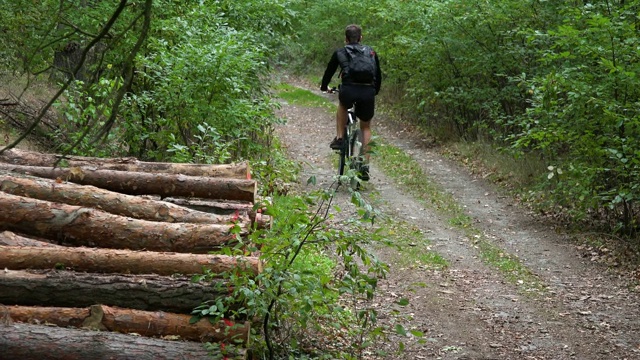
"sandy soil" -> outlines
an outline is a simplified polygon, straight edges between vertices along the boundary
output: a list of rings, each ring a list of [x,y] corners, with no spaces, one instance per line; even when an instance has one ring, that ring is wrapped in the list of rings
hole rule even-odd
[[[387,278],[380,284],[378,298],[374,303],[380,313],[381,322],[396,322],[394,298],[402,297],[410,299],[410,305],[400,310],[411,317],[404,322],[405,326],[425,332],[425,341],[410,337],[403,338],[393,337],[378,346],[392,350],[400,340],[408,345],[404,353],[388,355],[392,359],[640,359],[640,322],[638,318],[639,296],[630,279],[618,276],[602,265],[591,261],[571,242],[550,224],[528,212],[494,186],[441,156],[436,149],[425,147],[422,140],[411,136],[416,133],[410,127],[395,125],[378,113],[372,125],[381,137],[404,150],[422,165],[425,176],[453,195],[474,220],[474,226],[483,231],[487,239],[507,252],[518,256],[526,266],[536,274],[547,289],[545,293],[527,295],[518,286],[507,281],[498,270],[482,262],[474,242],[401,188],[376,168],[376,159],[372,158],[371,179],[363,195],[374,194],[382,212],[389,216],[400,218],[427,235],[432,243],[431,248],[447,259],[451,265],[447,270],[439,271],[393,266],[393,249],[381,249],[377,255],[392,266]],[[335,114],[324,109],[283,104],[280,114],[288,122],[277,130],[291,156],[304,164],[303,180],[314,174],[318,180],[316,185],[300,185],[305,190],[326,188],[332,183],[335,171],[328,143],[334,136]],[[336,200],[348,209],[348,198],[346,192]],[[424,251],[419,246],[414,251]]]

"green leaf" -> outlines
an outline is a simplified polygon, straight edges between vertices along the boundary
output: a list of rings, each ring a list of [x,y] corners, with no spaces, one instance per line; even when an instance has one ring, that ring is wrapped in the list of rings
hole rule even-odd
[[[407,334],[407,332],[403,326],[399,324],[396,324],[395,326],[395,330],[396,334],[404,336],[408,335]]]
[[[397,304],[401,306],[405,306],[409,305],[409,300],[406,298],[402,298],[396,302]]]

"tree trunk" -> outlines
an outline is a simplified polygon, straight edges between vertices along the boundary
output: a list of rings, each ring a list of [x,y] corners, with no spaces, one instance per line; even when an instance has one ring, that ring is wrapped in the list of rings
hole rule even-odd
[[[48,154],[16,149],[11,149],[0,154],[0,162],[8,163],[18,165],[53,167],[54,164],[61,159],[59,166],[67,168],[72,167],[93,167],[105,170],[113,170],[135,172],[145,172],[175,174],[180,174],[192,176],[217,177],[222,178],[251,179],[249,166],[247,162],[232,164],[191,164],[177,163],[143,162],[133,158],[102,158],[75,156],[63,156],[56,154]]]
[[[138,250],[202,253],[237,243],[238,238],[247,234],[247,224],[226,225],[208,224],[164,223],[133,219],[83,207],[49,202],[17,196],[0,192],[0,231],[7,230],[19,232],[29,235],[47,238],[75,246],[83,246]]]
[[[216,214],[229,214],[234,213],[237,211],[254,211],[254,202],[238,201],[219,201],[204,199],[199,199],[191,197],[187,198],[167,197],[162,200],[164,201],[204,212]]]
[[[193,282],[191,278],[184,276],[133,275],[116,274],[78,273],[70,271],[25,271],[3,270],[0,274],[0,304],[11,305],[77,307],[85,307],[100,303],[101,304],[152,311],[157,310],[189,314],[195,308],[205,302],[227,295],[230,287],[221,280]]]
[[[5,246],[18,246],[41,247],[45,247],[50,248],[61,247],[61,246],[54,244],[49,243],[41,240],[37,240],[21,236],[9,231],[0,232],[0,245]]]
[[[242,324],[236,324],[228,320],[224,320],[214,324],[204,318],[192,324],[190,323],[191,315],[162,312],[155,312],[98,305],[93,305],[88,308],[31,307],[19,306],[0,307],[0,317],[8,315],[12,321],[24,323],[39,324],[52,324],[63,327],[81,327],[96,330],[124,333],[133,333],[149,337],[178,337],[184,340],[207,342],[225,342],[237,344],[246,344],[249,338],[250,323],[246,322]]]
[[[88,185],[81,185],[70,183],[58,182],[54,180],[0,171],[0,190],[12,194],[36,199],[100,209],[109,213],[143,220],[167,222],[225,224],[240,220],[250,221],[248,215],[238,212],[226,215],[218,215],[190,209],[170,203],[136,196],[122,194]]]
[[[178,274],[201,274],[206,271],[210,271],[215,274],[219,274],[236,270],[257,274],[261,271],[261,264],[258,257],[175,253],[168,253],[144,251],[137,252],[125,250],[61,247],[16,247],[0,246],[0,268],[6,268],[14,270],[29,269],[51,269],[62,266],[77,271],[109,273],[148,274],[168,275]]]
[[[219,201],[203,199],[183,198],[178,198],[171,197],[163,199],[163,201],[168,202],[192,209],[197,211],[220,215],[247,212],[252,223],[259,229],[266,229],[270,228],[272,224],[272,217],[262,213],[266,210],[261,208],[255,211],[253,203],[246,202],[230,201],[221,202]]]
[[[71,182],[84,185],[92,185],[100,188],[131,195],[138,195],[153,194],[165,197],[170,196],[200,197],[210,199],[250,201],[254,202],[257,189],[257,185],[254,180],[192,176],[169,174],[156,174],[141,172],[133,172],[109,170],[100,170],[90,167],[57,168],[33,166],[13,165],[0,162],[0,170]]]
[[[75,360],[98,359],[136,360],[209,360],[213,358],[201,343],[191,342],[170,341],[123,334],[72,329],[15,323],[10,325],[0,325],[0,352],[3,360],[24,360],[28,359],[49,360]],[[246,359],[246,352],[241,349],[235,349],[233,354],[222,354],[214,349],[214,354],[217,358]]]

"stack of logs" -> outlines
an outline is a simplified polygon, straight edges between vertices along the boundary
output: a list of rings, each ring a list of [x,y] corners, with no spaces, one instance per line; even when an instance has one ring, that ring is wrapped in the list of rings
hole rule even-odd
[[[129,158],[108,159],[83,157],[66,157],[12,149],[0,153],[0,304],[0,350],[4,359],[211,359],[201,342],[218,342],[225,351],[216,358],[245,358],[250,324],[224,320],[214,325],[206,319],[190,324],[192,309],[221,295],[217,289],[228,289],[222,280],[191,282],[194,273],[240,271],[256,274],[262,270],[257,256],[228,256],[207,254],[213,250],[236,245],[254,228],[269,226],[269,218],[253,210],[257,185],[250,177],[248,164],[210,165],[142,162]]]

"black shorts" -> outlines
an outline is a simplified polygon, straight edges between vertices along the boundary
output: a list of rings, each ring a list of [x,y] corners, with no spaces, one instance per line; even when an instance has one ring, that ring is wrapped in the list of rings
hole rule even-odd
[[[370,85],[348,84],[342,84],[340,88],[339,97],[339,101],[348,109],[355,105],[355,115],[362,121],[369,121],[374,117],[375,97],[375,88]]]

